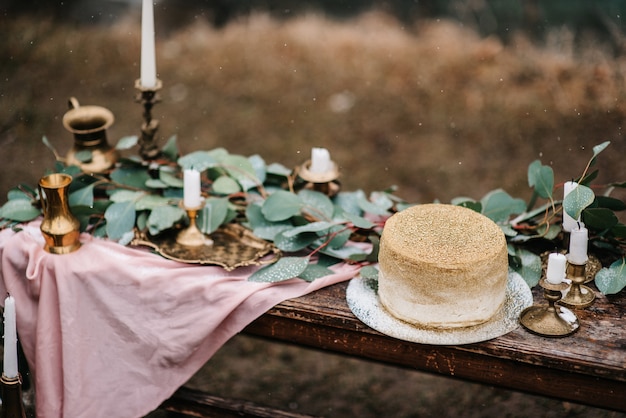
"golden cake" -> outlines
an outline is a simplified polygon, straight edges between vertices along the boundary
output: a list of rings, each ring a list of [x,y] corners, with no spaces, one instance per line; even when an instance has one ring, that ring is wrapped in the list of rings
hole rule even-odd
[[[395,214],[385,224],[380,243],[378,295],[382,304],[394,317],[420,327],[446,329],[472,326],[487,322],[504,303],[508,272],[508,259],[506,239],[499,226],[488,218],[472,210],[458,206],[443,204],[425,204],[411,207]]]

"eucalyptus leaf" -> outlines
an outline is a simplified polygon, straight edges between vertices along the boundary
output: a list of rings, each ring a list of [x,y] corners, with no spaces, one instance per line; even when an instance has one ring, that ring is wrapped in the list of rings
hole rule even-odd
[[[364,212],[358,202],[366,199],[365,193],[361,190],[350,192],[341,192],[337,194],[334,198],[334,204],[338,206],[346,213],[359,216]]]
[[[183,179],[175,175],[172,171],[161,169],[159,172],[159,179],[165,184],[170,187],[179,188],[184,188],[184,183]]]
[[[218,161],[206,151],[196,151],[179,158],[177,162],[184,169],[193,169],[197,170],[201,172],[216,165]]]
[[[156,235],[161,232],[173,227],[178,222],[185,216],[185,212],[182,208],[173,206],[158,206],[153,209],[150,214],[147,221],[147,226],[149,231],[152,235]]]
[[[338,249],[342,247],[350,240],[352,233],[351,229],[346,229],[340,225],[335,225],[331,230],[332,238],[328,245],[335,249]]]
[[[177,135],[172,135],[161,149],[162,154],[170,160],[172,161],[176,161],[178,157]]]
[[[291,174],[292,170],[279,163],[273,163],[268,166],[267,167],[266,173],[274,175],[283,177],[287,177]]]
[[[208,198],[206,201],[204,206],[199,214],[197,223],[200,230],[206,234],[210,234],[219,228],[225,220],[228,214],[228,209],[229,203],[227,198]]]
[[[146,183],[150,178],[149,174],[145,168],[137,167],[121,167],[112,171],[110,175],[112,181],[132,188],[141,189],[146,189]]]
[[[264,267],[258,270],[249,277],[247,281],[256,282],[274,283],[291,279],[297,277],[305,271],[309,263],[309,257],[282,257],[277,262]]]
[[[593,192],[589,187],[579,184],[570,191],[564,199],[562,205],[566,213],[574,219],[579,219],[583,210],[592,204],[594,201],[595,196]]]
[[[169,205],[170,200],[164,197],[152,194],[146,194],[140,193],[135,199],[135,206],[137,211],[148,210],[152,210],[158,207],[165,206]]]
[[[147,188],[154,189],[164,189],[168,187],[166,183],[159,179],[155,179],[149,178],[146,182],[145,184]]]
[[[303,189],[298,194],[304,205],[303,210],[320,220],[331,220],[334,212],[334,205],[330,199],[324,194],[313,190]]]
[[[362,278],[369,279],[378,280],[379,275],[379,271],[376,267],[372,266],[365,266],[360,269],[359,274]]]
[[[241,189],[239,183],[232,178],[224,175],[219,177],[213,182],[212,189],[214,193],[224,195],[228,195],[236,193],[242,190]]]
[[[552,197],[554,186],[554,174],[553,170],[550,166],[542,165],[539,160],[536,160],[528,166],[528,183],[530,187],[533,187],[539,196],[546,199],[552,199]]]
[[[248,157],[248,161],[249,161],[260,184],[262,184],[266,181],[267,173],[267,167],[264,159],[260,155],[256,154]]]
[[[304,249],[318,240],[319,238],[317,234],[312,232],[305,232],[295,235],[286,236],[286,234],[292,229],[290,228],[276,234],[274,238],[274,243],[276,247],[285,252],[296,252]]]
[[[594,158],[604,150],[607,148],[610,143],[610,141],[606,141],[593,147],[593,157],[591,158]]]
[[[312,282],[317,279],[333,274],[333,271],[322,265],[309,263],[304,271],[300,273],[299,277],[308,282]]]
[[[135,191],[127,190],[121,189],[123,190],[117,190],[111,193],[109,199],[113,202],[134,201],[139,200],[146,193],[141,191]]]
[[[249,159],[239,155],[230,154],[221,159],[221,163],[229,175],[242,186],[243,191],[262,185],[262,182],[257,177],[256,172]]]
[[[84,187],[74,192],[69,194],[69,202],[70,206],[76,206],[81,205],[90,207],[93,206],[94,200],[94,184]]]
[[[29,200],[19,199],[14,199],[6,202],[0,209],[0,218],[8,219],[19,222],[28,222],[38,217],[41,213],[39,209],[35,208]]]
[[[333,225],[332,223],[320,221],[321,222],[313,222],[300,226],[294,228],[288,231],[286,231],[282,234],[287,238],[290,238],[305,232],[317,232],[315,233],[323,232],[327,232]]]
[[[262,207],[262,213],[267,220],[272,221],[282,221],[290,218],[295,215],[300,213],[304,203],[300,197],[287,191],[279,190],[268,197]]]
[[[605,295],[612,294],[616,294],[626,287],[626,259],[622,258],[611,264],[609,268],[603,268],[596,274],[595,283],[599,290]]]
[[[10,190],[9,190],[7,194],[7,200],[25,200],[29,201],[36,195],[36,191],[32,191],[30,196],[22,190],[20,189],[15,188]]]
[[[364,197],[360,197],[358,200],[358,204],[360,209],[367,213],[375,215],[389,215],[389,209],[392,207],[393,203],[390,199],[378,199],[372,202]]]
[[[526,208],[526,203],[521,199],[511,197],[510,195],[501,189],[497,189],[491,192],[490,192],[481,199],[482,209],[482,214],[486,216],[497,223],[504,223],[508,221],[512,215],[517,215],[523,213]]]
[[[352,213],[345,212],[343,215],[357,228],[364,229],[371,229],[375,227],[377,225],[370,221],[360,216],[352,214]]]
[[[132,135],[130,136],[126,136],[121,138],[118,142],[115,147],[118,150],[126,150],[131,148],[137,145],[139,137],[136,135]]]
[[[606,208],[587,208],[583,213],[582,219],[585,225],[589,228],[597,230],[602,230],[609,229],[615,226],[619,223],[619,219],[617,217],[614,212]]]
[[[525,249],[513,246],[509,244],[508,247],[509,255],[516,258],[518,262],[516,263],[509,263],[509,268],[519,274],[524,280],[530,288],[532,288],[537,285],[541,277],[542,271],[542,265],[541,258],[537,255]]]
[[[130,201],[123,202],[117,202],[110,205],[105,211],[104,216],[106,221],[106,232],[108,237],[113,240],[121,239],[125,234],[134,228],[136,217],[136,213],[134,203]]]

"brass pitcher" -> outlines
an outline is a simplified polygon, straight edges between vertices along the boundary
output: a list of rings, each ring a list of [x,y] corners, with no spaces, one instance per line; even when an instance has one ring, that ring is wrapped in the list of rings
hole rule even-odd
[[[111,147],[107,142],[106,129],[114,123],[114,116],[110,110],[99,106],[80,106],[78,100],[73,97],[69,99],[70,110],[63,115],[63,126],[74,135],[74,144],[66,156],[66,164],[79,166],[84,173],[102,173],[111,168],[117,161],[119,157],[118,151]],[[77,158],[77,152],[87,151],[91,152],[91,159]]]
[[[44,249],[49,252],[55,254],[66,254],[77,250],[80,246],[79,235],[80,237],[80,223],[73,215],[70,210],[68,198],[69,190],[69,186],[72,180],[71,176],[66,174],[56,173],[41,178],[39,184],[39,191],[44,217],[40,227],[45,243]]]

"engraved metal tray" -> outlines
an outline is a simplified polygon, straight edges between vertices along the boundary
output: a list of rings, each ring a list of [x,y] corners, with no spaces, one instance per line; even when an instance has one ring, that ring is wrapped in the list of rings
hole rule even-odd
[[[176,237],[180,230],[174,229],[164,232],[156,236],[151,236],[145,233],[137,232],[131,244],[137,246],[148,246],[164,257],[176,261],[190,264],[211,265],[222,266],[227,272],[239,267],[254,265],[265,265],[273,263],[280,258],[281,252],[271,243],[257,237],[249,230],[239,224],[228,224],[211,233],[209,237],[213,241],[213,245],[185,246],[177,243]]]

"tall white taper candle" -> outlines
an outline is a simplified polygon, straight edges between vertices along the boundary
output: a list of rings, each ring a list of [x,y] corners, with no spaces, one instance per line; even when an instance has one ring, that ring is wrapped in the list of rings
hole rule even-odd
[[[4,312],[4,336],[3,375],[7,378],[16,378],[18,374],[17,345],[16,316],[15,299],[10,295],[5,299]]]
[[[155,45],[154,17],[153,4],[153,0],[143,0],[142,5],[141,42],[141,68],[140,83],[143,88],[154,88],[156,85],[156,68]]]

